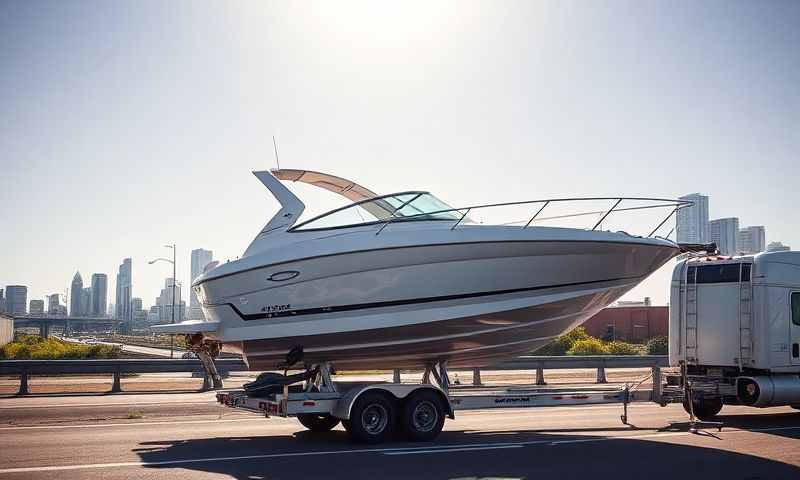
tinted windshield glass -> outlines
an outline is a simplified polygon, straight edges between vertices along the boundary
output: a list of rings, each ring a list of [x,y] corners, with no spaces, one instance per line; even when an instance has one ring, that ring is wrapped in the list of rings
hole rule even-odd
[[[389,220],[401,221],[424,220],[450,220],[457,221],[462,215],[457,211],[441,212],[453,208],[427,192],[405,192],[374,198],[323,214],[299,225],[294,229],[307,229],[330,228],[382,222]]]

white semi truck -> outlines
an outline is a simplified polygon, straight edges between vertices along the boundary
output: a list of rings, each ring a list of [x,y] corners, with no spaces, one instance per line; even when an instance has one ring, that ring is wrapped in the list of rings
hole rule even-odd
[[[681,367],[681,375],[667,375],[663,395],[667,400],[671,392],[682,392],[684,407],[700,419],[709,419],[717,414],[726,403],[756,407],[791,406],[800,410],[800,252],[786,251],[763,253],[751,256],[690,258],[679,262],[674,269],[671,286],[669,333],[669,358],[671,366]]]

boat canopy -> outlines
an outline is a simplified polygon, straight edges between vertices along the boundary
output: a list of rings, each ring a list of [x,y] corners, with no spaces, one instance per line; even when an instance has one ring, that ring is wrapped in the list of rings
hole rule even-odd
[[[319,172],[305,170],[291,169],[274,169],[270,171],[278,180],[306,183],[338,194],[354,202],[357,202],[378,196],[377,194],[362,186],[352,181],[336,176]]]

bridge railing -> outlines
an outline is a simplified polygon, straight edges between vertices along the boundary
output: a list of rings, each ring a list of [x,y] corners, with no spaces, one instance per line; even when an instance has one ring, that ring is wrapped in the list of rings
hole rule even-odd
[[[101,359],[99,360],[8,360],[0,361],[0,375],[13,376],[19,376],[20,382],[19,395],[29,394],[28,379],[30,375],[94,374],[113,374],[112,392],[122,392],[120,380],[123,374],[140,373],[200,373],[204,374],[203,390],[211,389],[211,381],[205,373],[200,361],[196,359]],[[218,359],[215,363],[220,373],[235,371],[246,371],[248,366],[240,359]]]
[[[28,381],[29,375],[97,374],[113,374],[112,392],[121,392],[120,378],[123,374],[136,373],[158,373],[181,372],[200,373],[204,375],[203,391],[211,388],[211,381],[206,375],[198,359],[111,359],[107,360],[10,360],[0,361],[0,375],[20,377],[19,395],[29,394]],[[659,368],[668,366],[668,356],[565,356],[561,357],[539,356],[522,356],[490,367],[476,368],[472,369],[474,385],[481,385],[481,371],[514,370],[535,370],[535,384],[545,386],[544,369],[597,369],[596,383],[607,383],[605,368]],[[249,370],[241,359],[217,359],[215,363],[220,372],[241,371]],[[400,382],[400,370],[394,370],[394,382]]]

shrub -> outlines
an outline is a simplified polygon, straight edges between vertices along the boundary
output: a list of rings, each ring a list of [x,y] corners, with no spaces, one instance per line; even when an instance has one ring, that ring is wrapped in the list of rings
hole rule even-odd
[[[639,355],[639,350],[637,346],[633,344],[628,343],[621,341],[613,341],[607,343],[606,346],[609,354],[614,355]]]
[[[572,346],[567,352],[568,355],[605,355],[609,354],[607,346],[599,339],[592,337],[581,339],[574,342]]]
[[[584,327],[579,326],[554,340],[550,343],[541,348],[535,352],[540,355],[561,356],[565,355],[573,346],[577,341],[591,338],[586,331]]]
[[[111,358],[115,358],[119,350],[110,345],[101,344],[89,346],[64,342],[54,338],[43,338],[32,335],[17,335],[14,341],[4,346],[0,351],[0,357],[7,359],[34,359],[38,360],[55,359]]]
[[[668,336],[658,336],[652,338],[648,341],[646,345],[647,353],[650,355],[667,355],[669,346],[668,343]]]

